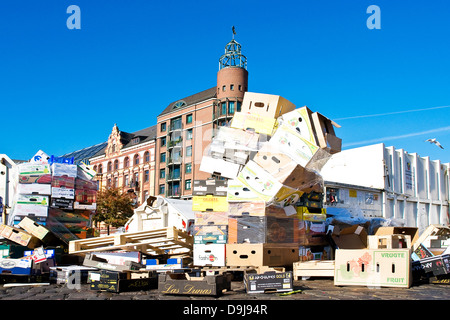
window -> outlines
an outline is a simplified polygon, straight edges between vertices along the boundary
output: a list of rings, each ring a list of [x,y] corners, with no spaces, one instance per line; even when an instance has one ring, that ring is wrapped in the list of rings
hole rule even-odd
[[[192,146],[188,146],[187,148],[186,146],[186,156],[188,157],[192,156]]]
[[[222,102],[221,105],[221,115],[225,115],[226,113],[226,102]]]
[[[131,142],[133,143],[131,144],[138,144],[140,140],[140,138],[138,137],[134,138],[133,138]]]
[[[128,168],[129,166],[129,157],[126,157],[124,160],[124,168]]]
[[[114,187],[117,188],[118,188],[118,177],[115,177],[114,180]]]
[[[159,185],[159,194],[165,194],[165,186],[166,185],[163,184]]]
[[[234,91],[232,90],[234,90],[234,85],[232,83],[230,86],[230,90]]]
[[[150,160],[150,154],[147,150],[144,154],[144,160],[145,162],[149,162]]]
[[[112,170],[112,164],[110,160],[107,165],[107,172],[111,172]]]
[[[111,185],[111,178],[108,178],[107,181],[107,187],[110,187]]]
[[[188,114],[186,117],[186,123],[188,124],[192,123],[193,115],[192,114]]]
[[[160,124],[160,128],[161,132],[165,132],[166,130],[166,122],[164,122]]]
[[[190,190],[191,188],[191,180],[189,179],[185,181],[185,188],[186,190]]]
[[[238,87],[239,91],[241,91],[242,87],[240,84]]]
[[[134,157],[134,165],[138,165],[140,160],[139,157],[139,156],[137,153]]]
[[[125,187],[129,187],[130,182],[129,181],[129,177],[130,176],[126,175],[124,177],[124,185]]]
[[[103,173],[102,168],[102,164],[99,164],[98,169],[98,173]]]
[[[162,137],[160,140],[160,147],[162,147],[166,146],[166,137]]]
[[[190,163],[186,163],[185,166],[185,173],[191,173],[192,171],[192,164]]]
[[[229,101],[228,109],[228,113],[230,114],[234,114],[234,110],[235,112],[234,108],[235,104],[234,103],[236,102],[232,101]]]
[[[239,112],[241,112],[241,102],[238,101],[237,103],[237,107],[236,111]]]
[[[116,160],[114,162],[114,170],[118,170],[119,168],[119,162],[120,161]]]
[[[164,162],[165,164],[166,160],[166,153],[164,152],[160,154],[160,162],[163,163]]]
[[[165,177],[165,172],[166,174],[165,169],[160,169],[160,173],[159,177],[160,179],[164,179]]]
[[[145,190],[144,193],[144,201],[146,201],[148,199],[149,195],[149,194],[148,190]]]
[[[226,85],[223,85],[222,90],[224,93],[226,90]]]
[[[191,140],[193,135],[193,129],[188,129],[186,132],[186,140]]]
[[[144,173],[144,182],[149,182],[149,170],[145,170]]]

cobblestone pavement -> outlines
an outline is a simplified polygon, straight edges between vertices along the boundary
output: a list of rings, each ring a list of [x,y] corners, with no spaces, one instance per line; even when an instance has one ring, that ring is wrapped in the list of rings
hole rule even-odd
[[[415,285],[410,288],[371,288],[360,286],[335,286],[331,278],[318,278],[314,279],[294,281],[294,289],[302,292],[286,296],[282,296],[278,293],[254,294],[246,294],[243,281],[233,281],[231,290],[218,297],[200,296],[168,295],[160,294],[157,289],[145,291],[116,293],[90,290],[89,284],[81,284],[79,289],[73,289],[61,284],[55,284],[35,286],[0,287],[0,300],[119,300],[188,300],[192,301],[203,300],[246,300],[250,301],[265,300],[450,300],[450,285],[440,284],[425,284]]]

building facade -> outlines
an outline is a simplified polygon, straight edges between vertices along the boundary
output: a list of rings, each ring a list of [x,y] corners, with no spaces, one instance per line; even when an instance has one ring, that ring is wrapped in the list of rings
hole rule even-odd
[[[146,128],[133,133],[121,132],[116,124],[114,126],[105,147],[91,158],[88,160],[97,173],[97,179],[99,182],[99,188],[110,187],[116,187],[122,189],[122,192],[126,192],[131,194],[135,200],[135,204],[138,205],[145,201],[147,197],[155,193],[155,185],[154,181],[155,173],[155,140],[156,126]]]
[[[188,199],[192,197],[192,189],[193,181],[211,178],[211,174],[199,170],[201,161],[214,135],[215,129],[228,124],[235,112],[240,110],[244,94],[248,89],[248,75],[246,58],[242,53],[240,44],[233,39],[225,47],[225,53],[219,58],[219,69],[215,86],[187,97],[172,102],[158,115],[157,122],[155,168],[155,195],[160,195],[169,198],[181,198]]]

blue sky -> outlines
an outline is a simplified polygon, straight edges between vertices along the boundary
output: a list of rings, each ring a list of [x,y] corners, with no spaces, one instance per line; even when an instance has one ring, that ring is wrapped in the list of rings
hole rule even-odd
[[[450,2],[446,0],[421,1],[383,0],[286,1],[244,0],[233,3],[213,0],[197,1],[169,1],[137,0],[128,1],[78,0],[15,1],[3,0],[0,4],[0,106],[2,123],[0,127],[0,151],[15,159],[29,159],[40,149],[49,154],[59,155],[106,141],[115,122],[122,131],[132,132],[156,124],[156,117],[170,102],[215,86],[218,61],[232,35],[231,26],[236,26],[236,38],[248,59],[249,91],[281,95],[300,107],[304,105],[333,119],[342,126],[336,132],[343,141],[344,149],[382,142],[395,148],[450,163],[450,23]],[[70,15],[66,11],[69,5],[77,5],[81,10],[81,30],[68,30],[66,22]],[[366,11],[371,4],[381,8],[381,29],[368,29],[366,23],[370,15]],[[435,137],[445,146],[443,150],[424,141]]]

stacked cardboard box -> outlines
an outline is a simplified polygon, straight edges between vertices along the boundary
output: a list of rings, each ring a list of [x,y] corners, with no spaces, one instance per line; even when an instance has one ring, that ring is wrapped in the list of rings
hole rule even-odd
[[[298,108],[292,103],[280,96],[247,92],[244,96],[241,112],[236,112],[229,127],[219,127],[201,162],[200,170],[218,176],[221,180],[194,181],[193,211],[196,215],[194,230],[194,266],[288,266],[299,259],[299,246],[319,245],[324,243],[326,210],[322,206],[323,192],[323,181],[319,172],[332,153],[340,152],[341,140],[335,136],[333,126],[338,126],[322,115],[311,111],[306,107]],[[226,194],[222,193],[226,182]]]
[[[48,156],[41,149],[29,162],[18,164],[18,179],[16,196],[9,221],[10,225],[20,225],[24,218],[28,218],[36,223],[46,227],[66,243],[71,240],[88,237],[91,232],[91,216],[95,214],[96,204],[97,183],[93,179],[95,172],[88,166],[82,163],[78,165],[73,163],[73,158],[67,158]],[[28,223],[29,227],[33,225]]]

